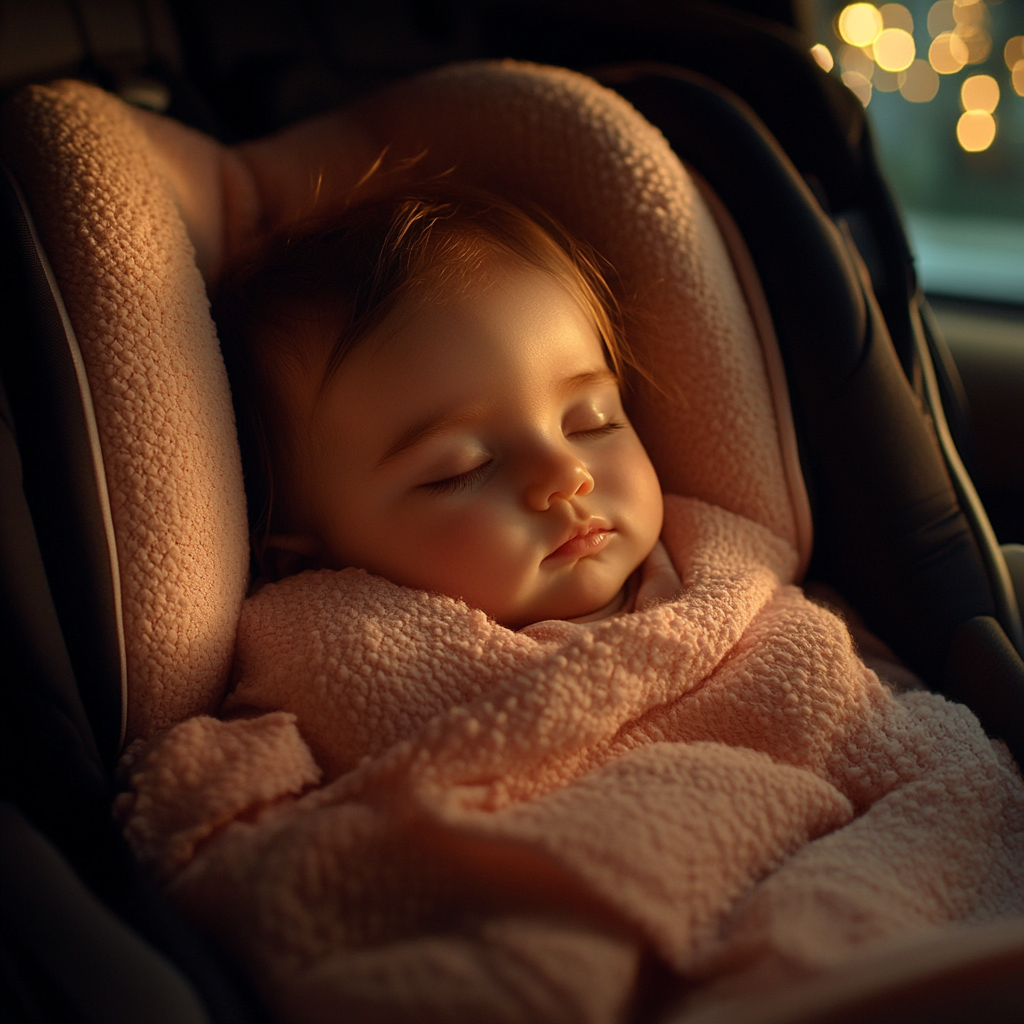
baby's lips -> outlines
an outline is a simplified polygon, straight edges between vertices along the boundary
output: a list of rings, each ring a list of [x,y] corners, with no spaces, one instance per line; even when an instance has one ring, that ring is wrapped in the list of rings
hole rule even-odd
[[[613,528],[604,524],[587,524],[584,528],[575,530],[563,543],[546,557],[544,561],[577,559],[596,552],[603,548],[614,532]]]

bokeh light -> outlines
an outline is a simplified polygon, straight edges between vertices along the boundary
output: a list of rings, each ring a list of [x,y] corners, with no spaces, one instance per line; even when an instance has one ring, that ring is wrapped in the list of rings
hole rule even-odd
[[[1018,62],[1024,59],[1024,36],[1018,35],[1010,38],[1004,46],[1004,58],[1007,68],[1012,71]]]
[[[898,28],[887,28],[880,33],[873,45],[874,58],[880,68],[892,72],[903,71],[911,65],[916,55],[916,46],[912,35],[904,29]]]
[[[887,3],[880,7],[879,11],[885,28],[899,28],[909,33],[913,32],[914,21],[910,10],[901,3]]]
[[[863,106],[867,107],[870,102],[872,91],[872,86],[870,81],[863,75],[855,71],[844,71],[841,77],[843,82],[859,99]]]
[[[824,71],[828,72],[832,70],[834,66],[834,59],[828,47],[823,44],[819,43],[811,47],[810,51],[811,55],[816,62]]]
[[[931,66],[937,73],[946,75],[958,73],[962,69],[966,62],[967,52],[961,40],[950,32],[942,32],[933,40],[929,49],[928,59]],[[954,42],[958,52],[954,53]]]
[[[890,93],[898,91],[905,101],[915,104],[930,103],[938,94],[942,75],[957,75],[967,67],[987,62],[993,51],[989,5],[999,0],[939,0],[917,9],[919,19],[927,9],[928,53],[918,55],[915,41],[913,4],[907,3],[849,3],[841,9],[832,24],[837,36],[843,41],[835,56],[821,43],[811,48],[812,57],[827,71],[838,65],[842,80],[866,108],[875,92]],[[972,74],[961,83],[959,92],[963,113],[955,124],[958,143],[967,152],[980,152],[991,147],[998,131],[994,114],[1000,101],[1000,84],[990,74]],[[1016,94],[1024,97],[1024,34],[1010,38],[1001,50]]]
[[[953,17],[959,26],[973,25],[981,27],[988,22],[989,14],[986,4],[981,0],[973,0],[973,2],[966,3],[959,0],[953,0]]]
[[[840,64],[843,71],[849,71],[858,73],[867,81],[871,80],[876,69],[876,65],[870,55],[860,48],[844,44],[840,51]]]
[[[999,103],[1000,95],[1000,89],[997,81],[990,75],[975,75],[965,79],[961,87],[961,102],[965,111],[982,111],[990,114],[994,112]]]
[[[871,82],[873,89],[882,92],[894,92],[900,89],[900,80],[902,73],[893,72],[880,68],[878,68],[872,77]]]
[[[962,58],[965,64],[974,64],[984,62],[991,53],[992,39],[987,29],[989,14],[986,4],[981,0],[954,0],[953,15],[956,25],[953,34],[954,40],[951,44],[954,54]],[[961,40],[966,50],[966,57],[957,52],[955,40]]]
[[[837,24],[840,36],[850,45],[862,47],[871,45],[882,31],[884,24],[881,13],[872,3],[854,3],[844,8],[839,14]]]
[[[1018,96],[1024,96],[1024,58],[1015,64],[1012,70],[1011,78],[1013,87]]]
[[[926,103],[935,98],[939,88],[939,76],[929,62],[918,58],[906,71],[899,76],[900,82],[900,92],[904,99],[913,103]]]
[[[991,52],[992,44],[991,37],[987,31],[980,31],[965,35],[958,31],[953,34],[951,42],[951,50],[963,59],[965,64],[974,64],[981,63],[988,59]],[[957,46],[963,46],[963,51],[959,50]]]
[[[829,77],[840,79],[857,96],[877,140],[879,159],[906,214],[908,235],[918,255],[922,286],[934,294],[1024,304],[1024,111],[1024,0],[813,0],[814,33],[805,46],[820,40],[834,61]],[[824,67],[827,55],[818,50]]]
[[[962,114],[957,124],[956,132],[958,141],[963,149],[968,152],[982,152],[990,147],[996,135],[996,123],[992,114],[981,110],[968,110]]]
[[[967,40],[971,51],[970,63],[981,63],[987,60],[992,52],[993,42],[991,35],[987,32],[983,32],[977,37],[971,37],[979,42],[977,50],[970,47],[972,40]]]
[[[930,36],[934,37],[944,32],[952,32],[957,24],[953,14],[953,0],[939,0],[930,8],[927,20],[927,27]]]

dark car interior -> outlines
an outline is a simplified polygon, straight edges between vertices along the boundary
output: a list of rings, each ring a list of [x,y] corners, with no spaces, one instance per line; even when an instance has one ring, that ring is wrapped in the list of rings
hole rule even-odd
[[[0,89],[5,100],[27,84],[76,77],[229,143],[258,138],[428,69],[453,61],[508,57],[580,70],[618,91],[664,133],[676,154],[714,187],[741,231],[761,280],[782,352],[814,519],[815,545],[808,578],[837,592],[928,687],[970,706],[987,730],[1024,762],[1024,362],[1024,306],[922,290],[894,192],[887,185],[862,102],[810,58],[814,11],[810,0],[307,0],[298,4],[272,0],[0,0]],[[19,184],[8,172],[2,180],[2,292],[7,321],[0,344],[0,642],[4,651],[0,826],[0,1018],[13,1021],[240,1022],[271,1020],[239,970],[182,919],[131,855],[110,814],[121,735],[122,685],[102,509],[94,491],[92,442],[80,404],[81,374],[68,353],[66,316]],[[1015,1021],[1024,997],[1024,952],[998,948],[978,967],[946,962],[941,986],[927,964],[901,980],[871,981],[845,995],[784,1001],[749,1021]],[[636,1020],[673,1020],[671,994],[637,1007]]]

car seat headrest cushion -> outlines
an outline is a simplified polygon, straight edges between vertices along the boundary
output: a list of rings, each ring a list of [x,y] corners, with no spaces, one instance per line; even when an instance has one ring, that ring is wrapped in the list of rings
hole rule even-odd
[[[366,173],[383,153],[389,166],[417,176],[443,173],[542,207],[607,257],[644,314],[630,341],[653,371],[658,388],[637,381],[630,412],[667,491],[692,495],[748,516],[793,544],[805,565],[810,552],[810,514],[797,459],[785,385],[769,317],[740,236],[705,185],[710,204],[659,133],[617,94],[574,72],[510,62],[476,62],[432,71],[351,106],[233,150],[174,122],[135,110],[91,86],[71,81],[24,91],[6,108],[2,128],[5,152],[30,199],[82,349],[96,408],[121,565],[129,682],[128,739],[217,706],[223,692],[246,573],[247,539],[241,476],[229,394],[203,284],[213,286],[225,266],[265,235],[295,220],[372,194],[397,178]]]

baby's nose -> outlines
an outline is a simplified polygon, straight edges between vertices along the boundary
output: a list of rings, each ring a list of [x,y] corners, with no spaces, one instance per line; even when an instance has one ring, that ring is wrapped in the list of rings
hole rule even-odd
[[[527,501],[531,508],[540,511],[547,510],[556,500],[569,500],[574,497],[588,495],[594,488],[594,479],[588,470],[578,459],[573,457],[553,460],[546,473],[542,475],[528,488]]]

